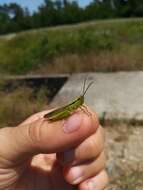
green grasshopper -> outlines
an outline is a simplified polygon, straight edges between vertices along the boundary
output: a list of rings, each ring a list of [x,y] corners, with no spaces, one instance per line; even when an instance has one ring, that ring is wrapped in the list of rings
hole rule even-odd
[[[60,120],[69,116],[78,108],[81,108],[79,107],[83,106],[84,102],[84,96],[89,88],[93,82],[90,82],[85,90],[85,86],[86,80],[84,80],[83,91],[83,93],[78,97],[74,100],[68,104],[62,107],[56,109],[44,115],[44,118],[46,118],[50,121],[55,121]]]

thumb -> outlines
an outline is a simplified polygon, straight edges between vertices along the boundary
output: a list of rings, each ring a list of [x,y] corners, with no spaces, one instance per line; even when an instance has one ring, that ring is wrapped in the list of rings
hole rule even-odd
[[[82,141],[93,133],[94,133],[98,126],[98,122],[96,117],[94,113],[88,114],[88,115],[79,109],[78,111],[66,119],[57,121],[55,122],[51,122],[44,118],[41,113],[40,117],[33,117],[34,119],[29,120],[16,127],[12,128],[4,128],[0,130],[0,137],[1,141],[0,146],[0,154],[4,156],[7,160],[16,161],[22,161],[29,158],[34,155],[41,153],[54,153],[64,151],[73,147],[81,143]]]

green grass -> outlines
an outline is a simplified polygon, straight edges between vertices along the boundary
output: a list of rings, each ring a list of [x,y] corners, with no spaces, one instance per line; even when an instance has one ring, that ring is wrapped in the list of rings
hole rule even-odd
[[[107,71],[130,70],[142,70],[143,68],[143,29],[143,19],[115,19],[117,20],[104,21],[100,21],[69,26],[51,28],[19,33],[11,38],[9,37],[0,37],[0,73],[13,74],[21,74],[35,72],[41,73],[46,72],[50,72],[54,73],[57,72],[64,73],[69,72],[100,71],[109,72]]]

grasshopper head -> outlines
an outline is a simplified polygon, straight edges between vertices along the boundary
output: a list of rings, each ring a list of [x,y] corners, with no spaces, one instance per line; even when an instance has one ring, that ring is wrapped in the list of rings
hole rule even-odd
[[[82,95],[78,98],[81,105],[84,103],[84,96]]]

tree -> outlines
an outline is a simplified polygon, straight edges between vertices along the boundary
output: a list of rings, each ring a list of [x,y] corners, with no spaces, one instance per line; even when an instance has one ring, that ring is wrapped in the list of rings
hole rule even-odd
[[[114,17],[114,5],[112,1],[110,0],[105,0],[101,1],[99,0],[95,0],[89,4],[85,9],[84,16],[85,14],[85,18],[86,20],[97,19],[110,18]]]
[[[114,0],[115,12],[116,17],[129,17],[130,16],[128,2],[127,0]]]
[[[63,0],[63,4],[65,8],[69,3],[68,0]]]
[[[4,34],[7,30],[8,25],[10,21],[9,15],[7,11],[4,7],[1,6],[0,9],[0,34]]]
[[[74,23],[82,21],[82,10],[79,6],[77,2],[78,1],[72,1],[70,4],[69,2],[65,5],[67,6],[64,6],[63,12],[64,16],[63,21],[64,19],[64,23]]]
[[[143,16],[143,1],[141,0],[128,0],[128,3],[126,4],[128,4],[130,16]]]
[[[9,31],[10,29],[12,33],[13,32],[19,31],[23,29],[23,25],[22,27],[23,23],[24,15],[24,11],[22,7],[16,3],[11,3],[7,5],[6,3],[5,8],[6,6],[7,10],[13,12],[13,18],[12,16],[11,21],[9,25]]]
[[[97,19],[102,19],[118,17],[130,17],[143,16],[143,0],[93,0],[89,5],[84,8],[81,8],[76,0],[44,0],[43,4],[39,7],[37,11],[32,14],[30,14],[28,9],[22,8],[19,4],[15,3],[4,4],[3,6],[0,6],[0,34],[11,32],[15,32],[32,28],[36,28],[50,26],[75,23],[88,20]]]
[[[29,8],[25,8],[23,11],[24,14],[22,19],[20,25],[23,29],[24,30],[26,30],[32,28],[32,18],[28,9]]]
[[[56,0],[55,2],[55,6],[57,10],[61,10],[62,9],[62,5],[63,5],[61,0]]]
[[[56,22],[57,16],[56,11],[57,11],[54,5],[55,5],[53,1],[51,0],[45,0],[44,5],[43,4],[40,8],[39,6],[39,14],[40,18],[41,26],[49,26],[56,25],[56,24],[57,20]]]

